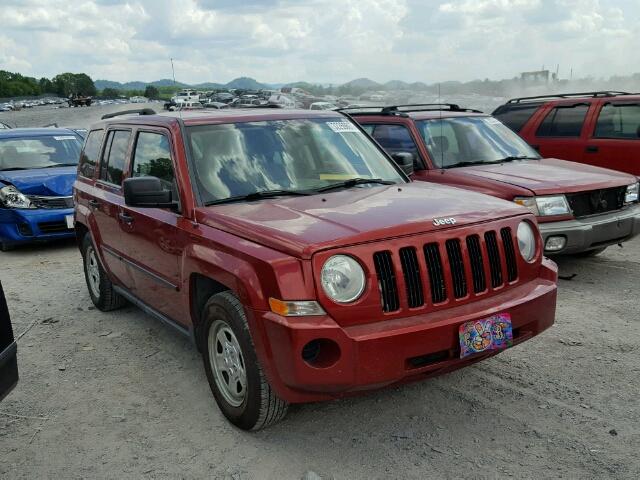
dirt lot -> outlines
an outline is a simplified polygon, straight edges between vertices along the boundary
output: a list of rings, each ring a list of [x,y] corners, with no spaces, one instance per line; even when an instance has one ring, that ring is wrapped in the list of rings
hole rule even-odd
[[[392,478],[565,478],[570,479],[639,478],[640,420],[638,379],[640,375],[640,322],[638,318],[640,273],[640,239],[591,259],[559,259],[561,274],[575,278],[561,281],[556,325],[537,338],[472,367],[428,381],[347,400],[293,407],[284,422],[253,435],[231,427],[217,410],[207,384],[200,357],[190,343],[132,306],[110,314],[94,310],[85,287],[79,252],[72,243],[24,248],[0,254],[0,272],[17,334],[27,333],[19,340],[20,385],[0,406],[0,478],[155,478],[298,479],[311,470],[322,478],[349,479]],[[96,115],[94,108],[69,111]]]

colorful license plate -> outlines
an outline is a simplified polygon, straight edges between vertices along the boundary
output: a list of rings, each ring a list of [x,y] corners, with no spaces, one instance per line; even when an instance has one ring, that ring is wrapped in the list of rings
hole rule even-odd
[[[501,350],[512,346],[513,342],[513,336],[511,318],[509,314],[504,313],[495,315],[486,319],[472,321],[461,324],[459,328],[460,358],[464,358],[474,354],[496,350]]]
[[[68,229],[73,229],[74,227],[74,216],[72,215],[66,215],[65,218],[66,224]]]

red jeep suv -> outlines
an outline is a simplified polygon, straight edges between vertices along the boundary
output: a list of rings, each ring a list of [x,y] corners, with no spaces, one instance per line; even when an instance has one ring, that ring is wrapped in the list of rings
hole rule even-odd
[[[487,357],[533,337],[554,323],[557,267],[544,257],[535,217],[524,207],[485,195],[427,183],[411,183],[390,158],[352,120],[337,112],[260,109],[155,114],[144,109],[139,116],[114,116],[91,127],[84,146],[75,187],[75,220],[89,294],[99,310],[112,310],[129,301],[192,339],[201,352],[212,392],[225,417],[243,429],[259,429],[284,417],[288,403],[324,400],[451,371]]]
[[[538,217],[546,254],[573,254],[592,255],[602,252],[607,246],[627,241],[640,233],[640,207],[638,203],[638,181],[633,175],[556,159],[543,158],[513,132],[498,120],[481,112],[461,108],[453,104],[394,106],[342,110],[353,116],[375,140],[402,164],[408,164],[410,169],[415,168],[413,179],[453,186],[488,194],[527,206]]]
[[[553,157],[612,169],[640,176],[640,94],[633,94],[622,92],[590,92],[531,97],[515,98],[494,110],[493,115],[516,132],[545,157]]]

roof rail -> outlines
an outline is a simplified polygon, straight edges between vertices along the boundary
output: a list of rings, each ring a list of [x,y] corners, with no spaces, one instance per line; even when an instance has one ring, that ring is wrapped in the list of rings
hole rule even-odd
[[[104,120],[124,115],[132,114],[145,115],[154,115],[158,112],[150,108],[145,108],[141,109],[133,109],[120,111],[103,115],[100,119]]]
[[[424,111],[450,111],[461,112],[484,113],[478,110],[463,108],[456,104],[446,103],[431,103],[427,104],[417,104],[395,105],[379,107],[364,107],[342,108],[335,110],[350,115],[363,115],[372,114],[406,116],[406,113]]]
[[[555,99],[587,98],[610,97],[629,95],[634,95],[633,93],[620,91],[595,91],[591,92],[571,93],[559,94],[555,94],[535,96],[514,98],[509,100],[508,104],[525,102],[530,101],[539,101]]]

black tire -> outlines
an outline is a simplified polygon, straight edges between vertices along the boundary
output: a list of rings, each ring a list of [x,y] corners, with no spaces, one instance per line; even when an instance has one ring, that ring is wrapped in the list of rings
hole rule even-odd
[[[5,243],[0,241],[0,251],[5,252],[15,249],[15,247],[14,245]]]
[[[288,403],[278,397],[269,384],[259,364],[244,311],[240,300],[232,293],[227,291],[212,296],[206,304],[203,311],[201,344],[205,370],[211,390],[220,409],[225,416],[231,423],[244,430],[258,430],[276,423],[285,417],[288,409]],[[230,328],[242,352],[240,357],[246,376],[244,396],[239,405],[233,405],[225,396],[224,387],[217,384],[214,362],[210,353],[211,343],[209,339],[211,328],[217,328],[223,324]],[[218,346],[217,341],[213,348]]]
[[[109,279],[100,262],[99,256],[96,251],[90,234],[87,232],[82,241],[82,247],[83,267],[88,290],[92,301],[97,308],[102,311],[111,311],[123,307],[126,303],[126,299],[120,295],[114,290],[112,282]],[[95,272],[99,275],[99,279],[96,290],[92,287],[92,281],[90,280],[89,263],[91,255],[94,255],[95,263]]]
[[[588,258],[596,256],[602,253],[606,250],[607,247],[603,247],[595,249],[594,249],[583,252],[582,252],[575,254],[576,257],[583,258]]]

